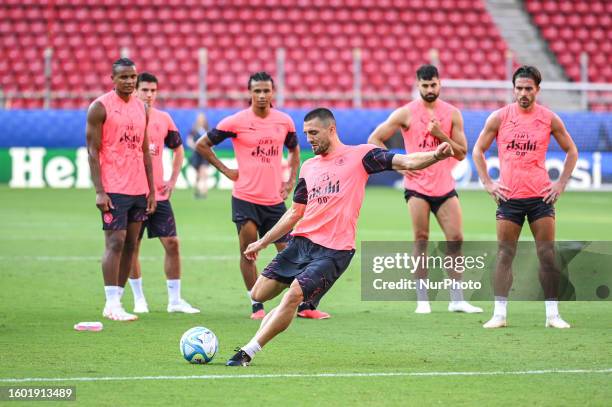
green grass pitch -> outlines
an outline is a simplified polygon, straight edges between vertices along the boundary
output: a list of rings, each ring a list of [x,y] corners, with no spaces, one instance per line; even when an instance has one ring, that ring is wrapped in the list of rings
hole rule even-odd
[[[563,316],[574,326],[569,330],[544,329],[544,304],[533,302],[509,303],[509,328],[490,331],[480,327],[490,315],[493,303],[482,303],[486,313],[479,315],[448,314],[445,302],[434,302],[432,315],[415,315],[413,302],[361,302],[360,297],[359,255],[319,306],[332,314],[330,321],[298,320],[257,355],[251,368],[225,368],[224,361],[251,337],[259,324],[249,319],[249,305],[239,272],[236,230],[230,219],[229,191],[212,191],[208,200],[194,200],[189,191],[177,191],[173,197],[183,256],[183,297],[203,310],[200,315],[167,314],[161,245],[155,239],[142,243],[144,289],[152,312],[133,323],[106,322],[102,333],[76,332],[71,328],[76,322],[100,320],[104,297],[100,263],[104,241],[92,190],[13,190],[0,186],[0,385],[76,385],[77,404],[88,405],[266,405],[535,405],[610,405],[612,390],[612,302],[568,302],[560,305]],[[557,204],[557,237],[564,240],[610,240],[612,193],[587,193],[567,192]],[[369,187],[359,221],[358,240],[411,240],[411,227],[401,191]],[[466,240],[494,240],[494,204],[482,191],[460,192]],[[220,339],[220,351],[211,365],[189,365],[179,355],[178,342],[183,332],[200,324],[213,330]],[[9,383],[6,378],[85,378],[89,381],[70,381]],[[271,247],[260,256],[260,270],[274,254]],[[133,306],[129,288],[123,300],[128,311]],[[443,238],[436,224],[432,228],[431,239]],[[448,375],[443,372],[473,372],[473,375]],[[554,373],[549,370],[575,371]]]

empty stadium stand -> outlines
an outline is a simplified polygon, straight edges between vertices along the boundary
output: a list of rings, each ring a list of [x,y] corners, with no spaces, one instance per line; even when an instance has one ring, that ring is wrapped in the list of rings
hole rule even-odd
[[[239,0],[228,1],[202,0],[52,0],[45,2],[29,0],[3,0],[0,5],[0,87],[5,91],[37,92],[45,87],[43,53],[46,46],[53,47],[52,88],[53,92],[70,92],[85,95],[78,98],[57,98],[52,106],[58,108],[85,108],[91,99],[87,94],[105,91],[111,87],[109,76],[111,62],[118,58],[121,47],[127,47],[139,70],[148,70],[158,75],[162,90],[177,92],[194,92],[198,86],[198,48],[208,49],[207,88],[211,96],[207,105],[215,107],[240,106],[242,102],[225,97],[228,93],[244,91],[249,73],[260,70],[276,73],[275,48],[286,48],[286,107],[309,107],[318,102],[316,98],[295,99],[290,95],[334,91],[340,95],[332,102],[335,107],[351,106],[350,93],[353,89],[352,50],[358,47],[363,51],[363,94],[410,92],[417,66],[428,61],[430,48],[438,48],[442,77],[447,78],[478,79],[504,79],[506,46],[481,1],[461,0]],[[16,99],[11,101],[11,107],[42,107],[41,99]],[[179,107],[195,107],[198,100],[173,98],[166,106]],[[399,101],[366,100],[364,107],[388,107],[397,105]],[[495,108],[499,102],[483,100],[476,107]],[[611,68],[597,65],[602,72]]]

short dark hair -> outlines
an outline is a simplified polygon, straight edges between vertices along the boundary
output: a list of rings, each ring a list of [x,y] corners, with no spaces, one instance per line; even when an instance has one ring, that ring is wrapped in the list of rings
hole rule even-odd
[[[274,87],[274,82],[272,78],[268,73],[264,71],[253,73],[249,78],[247,87],[249,91],[251,88],[251,82],[254,81],[270,81],[272,84],[273,89]]]
[[[136,84],[136,88],[138,88],[140,83],[143,82],[154,83],[158,84],[158,79],[152,74],[148,72],[143,72],[138,75]]]
[[[304,118],[304,122],[306,122],[315,119],[319,119],[327,124],[331,124],[331,123],[335,124],[335,118],[333,114],[330,109],[324,108],[317,108],[309,112],[308,112]]]
[[[126,67],[130,67],[135,66],[135,64],[131,59],[127,58],[121,58],[117,60],[112,64],[112,73],[115,74],[117,68],[121,66]]]
[[[536,67],[527,65],[523,65],[518,68],[514,73],[512,79],[513,87],[517,78],[530,78],[535,82],[536,86],[540,85],[542,78],[540,71]]]
[[[428,64],[424,64],[419,67],[416,72],[416,76],[418,80],[431,80],[434,78],[439,78],[439,74],[438,70],[434,65]]]

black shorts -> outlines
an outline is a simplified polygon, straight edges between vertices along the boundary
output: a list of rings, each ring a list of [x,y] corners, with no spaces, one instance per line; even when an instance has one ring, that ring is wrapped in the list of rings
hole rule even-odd
[[[440,196],[430,196],[417,192],[413,190],[405,189],[404,195],[406,202],[412,197],[420,198],[428,202],[430,206],[431,211],[436,214],[440,207],[447,200],[452,197],[459,196],[455,189],[444,195]]]
[[[256,204],[236,198],[232,196],[232,220],[236,225],[238,233],[245,223],[250,220],[256,224],[260,238],[264,235],[274,226],[287,210],[284,202],[274,205],[269,206]],[[275,243],[286,242],[290,239],[288,234],[275,241]]]
[[[147,218],[146,212],[147,202],[145,195],[130,195],[114,193],[108,193],[114,208],[108,212],[102,213],[103,230],[126,230],[128,223],[139,222],[145,221]]]
[[[160,237],[172,237],[177,235],[175,217],[169,200],[164,200],[162,201],[157,201],[157,207],[155,212],[151,215],[149,215],[147,220],[143,224],[140,232],[139,239],[142,239],[146,228],[148,239]]]
[[[525,217],[527,217],[528,222],[531,223],[543,217],[555,217],[555,211],[554,206],[550,203],[545,203],[542,197],[538,197],[534,198],[512,199],[505,201],[500,201],[496,213],[496,220],[509,220],[521,226],[524,224]]]
[[[193,151],[189,159],[189,164],[194,168],[197,170],[200,166],[209,164],[207,160],[203,157],[196,151]]]
[[[278,254],[262,272],[263,276],[289,285],[295,278],[298,282],[304,295],[303,302],[310,302],[321,298],[339,278],[348,267],[356,250],[336,250],[327,248],[317,244],[304,237],[297,236],[292,238],[286,248]]]

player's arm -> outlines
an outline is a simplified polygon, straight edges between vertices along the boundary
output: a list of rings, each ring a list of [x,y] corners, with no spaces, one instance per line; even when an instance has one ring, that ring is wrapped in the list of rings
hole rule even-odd
[[[164,145],[173,150],[172,172],[168,181],[163,183],[163,194],[168,194],[168,198],[170,198],[182,169],[184,158],[184,148],[180,134],[172,121],[171,124],[171,130],[168,130],[167,134],[164,140]]]
[[[494,111],[488,118],[473,149],[472,157],[480,179],[486,190],[493,198],[497,202],[507,200],[506,193],[510,192],[509,188],[497,182],[493,182],[489,175],[485,157],[485,153],[490,147],[493,141],[497,136],[501,123],[498,113]]]
[[[86,128],[86,141],[88,153],[88,159],[91,177],[96,193],[96,205],[101,212],[107,212],[114,207],[110,198],[104,190],[101,180],[100,162],[99,155],[102,139],[102,129],[106,116],[105,108],[101,102],[94,102],[89,108],[87,113]]]
[[[229,137],[236,137],[235,133],[228,132],[219,130],[215,128],[205,135],[201,136],[196,143],[196,151],[230,180],[235,181],[238,179],[238,170],[229,168],[224,164],[221,161],[216,155],[212,148],[213,146],[218,144],[225,139]]]
[[[384,143],[386,141],[394,135],[397,130],[408,125],[410,118],[410,112],[405,106],[397,109],[382,123],[372,132],[368,139],[368,143],[376,145],[382,148],[387,148]]]
[[[432,135],[440,140],[440,141],[449,143],[454,151],[454,157],[458,160],[462,160],[465,158],[467,151],[467,142],[464,130],[464,125],[462,116],[459,110],[455,109],[452,114],[452,137],[450,137],[441,129],[440,124],[434,117],[428,125],[428,130]]]
[[[435,151],[421,152],[406,154],[397,154],[393,157],[392,164],[392,170],[417,170],[425,168],[449,157],[453,156],[454,153],[450,143],[444,142],[437,147]]]
[[[565,127],[563,122],[558,115],[554,114],[552,119],[551,128],[551,132],[566,155],[562,172],[557,182],[541,191],[544,195],[543,200],[547,203],[554,203],[564,191],[575,167],[578,157],[578,150],[573,140]]]
[[[397,154],[381,148],[374,148],[368,151],[362,159],[362,163],[365,170],[368,174],[372,174],[389,170],[415,170],[424,168],[453,155],[452,147],[447,143],[441,143],[435,151],[413,153],[409,154]]]
[[[304,215],[306,208],[308,197],[308,192],[305,179],[300,178],[295,189],[293,199],[293,205],[283,215],[275,225],[261,238],[248,246],[244,253],[246,258],[253,261],[256,260],[259,251],[266,248],[269,244],[276,241],[290,232]]]
[[[282,199],[285,200],[295,185],[295,181],[297,177],[300,164],[300,149],[296,132],[288,132],[284,144],[288,149],[288,154],[287,159],[290,170],[289,179],[285,182],[282,183],[281,192]]]
[[[157,205],[155,194],[155,186],[154,181],[152,161],[149,148],[148,129],[149,117],[150,111],[150,107],[145,104],[145,117],[146,117],[144,134],[142,146],[143,158],[144,165],[149,189],[149,193],[147,197],[147,204],[146,213],[150,214],[154,213]]]

